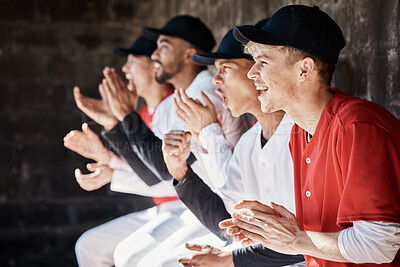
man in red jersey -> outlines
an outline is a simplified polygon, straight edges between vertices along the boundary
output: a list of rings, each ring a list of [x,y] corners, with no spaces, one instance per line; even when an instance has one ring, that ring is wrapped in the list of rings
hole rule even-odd
[[[233,218],[220,223],[221,227],[228,228],[227,232],[246,245],[260,243],[276,251],[289,254],[305,254],[307,266],[355,266],[359,264],[366,266],[400,266],[400,149],[400,122],[387,110],[376,104],[353,97],[335,88],[330,87],[331,78],[341,49],[346,45],[340,28],[327,14],[314,7],[295,5],[284,7],[275,13],[262,29],[247,27],[236,27],[234,33],[236,38],[246,45],[247,52],[251,53],[256,62],[248,74],[257,87],[263,111],[269,113],[283,109],[296,123],[292,130],[290,146],[294,166],[296,217],[281,205],[273,203],[269,206],[256,201],[244,200],[235,206],[242,210],[232,214]]]

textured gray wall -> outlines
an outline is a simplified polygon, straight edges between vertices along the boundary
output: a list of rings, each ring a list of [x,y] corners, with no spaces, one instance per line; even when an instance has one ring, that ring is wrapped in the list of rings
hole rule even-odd
[[[334,80],[334,85],[352,94],[381,104],[400,118],[399,62],[400,58],[400,5],[398,0],[329,0],[309,1],[269,0],[110,0],[0,0],[0,129],[0,163],[3,171],[0,180],[0,266],[75,266],[73,246],[76,239],[85,229],[130,211],[147,207],[150,203],[148,199],[113,193],[107,187],[92,193],[80,189],[72,176],[75,167],[85,168],[86,160],[62,147],[62,138],[69,130],[78,128],[82,122],[87,120],[74,105],[71,91],[74,85],[80,85],[84,93],[97,97],[97,85],[101,78],[101,69],[107,65],[119,68],[124,61],[110,53],[114,45],[128,46],[139,35],[141,26],[162,26],[167,19],[177,14],[191,14],[199,17],[211,27],[218,41],[234,25],[253,23],[267,16],[286,4],[299,3],[311,5],[316,4],[334,18],[343,30],[347,44],[340,58]]]

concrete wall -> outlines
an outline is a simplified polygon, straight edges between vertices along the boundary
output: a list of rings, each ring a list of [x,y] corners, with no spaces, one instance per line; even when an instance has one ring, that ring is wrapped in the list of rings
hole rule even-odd
[[[93,192],[86,192],[80,189],[73,177],[73,170],[77,167],[83,168],[88,161],[62,147],[62,138],[69,130],[79,128],[81,123],[88,120],[74,105],[72,91],[73,85],[80,85],[84,93],[98,97],[97,86],[101,78],[101,71],[104,66],[120,67],[124,61],[111,53],[114,45],[127,46],[139,35],[141,26],[162,26],[167,19],[177,14],[191,14],[199,17],[211,27],[218,41],[234,25],[249,24],[270,15],[280,7],[290,3],[315,4],[332,16],[342,28],[347,42],[339,61],[334,79],[334,85],[357,96],[374,101],[386,107],[400,118],[400,79],[399,74],[400,48],[400,5],[398,0],[321,0],[317,1],[261,0],[106,0],[0,0],[0,163],[3,171],[0,180],[0,266],[76,266],[73,251],[73,245],[78,236],[86,229],[120,215],[149,206],[151,202],[145,198],[113,193],[106,188]],[[89,121],[97,132],[98,127]]]

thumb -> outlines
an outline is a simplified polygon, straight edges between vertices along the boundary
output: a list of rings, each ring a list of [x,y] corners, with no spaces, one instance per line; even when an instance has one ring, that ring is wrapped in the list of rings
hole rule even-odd
[[[78,168],[74,170],[76,171],[74,172],[75,176],[76,179],[80,179],[82,175],[82,173],[80,169]]]
[[[282,217],[289,219],[294,218],[295,216],[283,206],[277,204],[273,202],[271,202],[271,207]]]
[[[100,168],[102,165],[98,163],[88,163],[86,166],[89,171],[94,172],[99,169],[100,169]]]
[[[90,129],[90,128],[87,123],[83,123],[82,126],[82,131],[87,135],[90,137],[91,137],[96,135],[94,131]]]
[[[216,114],[217,122],[222,128],[222,112],[220,111],[219,110]]]
[[[105,92],[102,84],[99,84],[98,89],[102,99],[106,104],[107,102],[107,96]]]
[[[186,143],[189,143],[191,141],[192,137],[192,136],[191,132],[187,131],[186,133],[185,131],[185,139]]]
[[[81,103],[82,97],[80,90],[81,89],[77,86],[76,85],[73,89],[73,93],[74,99],[76,103],[78,106],[78,108]]]
[[[74,86],[73,91],[74,96],[78,96],[80,93],[80,88],[78,86]]]

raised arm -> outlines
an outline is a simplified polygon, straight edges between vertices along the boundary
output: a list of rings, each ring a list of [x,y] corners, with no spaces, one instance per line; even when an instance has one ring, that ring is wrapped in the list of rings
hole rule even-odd
[[[164,136],[163,147],[164,158],[169,171],[175,179],[174,182],[175,188],[179,197],[191,211],[192,211],[202,224],[219,237],[224,240],[230,240],[227,234],[218,227],[219,220],[222,220],[230,217],[220,196],[212,191],[208,185],[204,183],[202,179],[188,166],[187,161],[189,155],[191,134],[180,131],[172,131]]]

